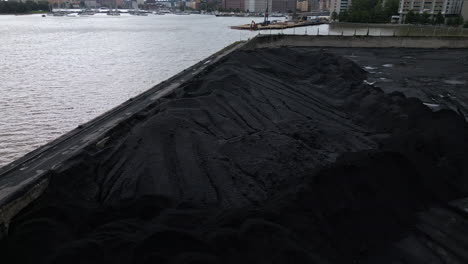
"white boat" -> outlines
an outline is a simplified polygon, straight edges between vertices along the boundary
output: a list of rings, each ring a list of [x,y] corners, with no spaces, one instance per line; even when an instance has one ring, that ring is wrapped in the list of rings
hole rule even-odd
[[[102,7],[98,9],[98,12],[101,13],[107,13],[111,10],[110,9],[105,7]]]

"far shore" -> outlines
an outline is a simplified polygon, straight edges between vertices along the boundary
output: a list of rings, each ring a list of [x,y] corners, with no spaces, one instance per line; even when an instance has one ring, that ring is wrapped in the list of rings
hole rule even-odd
[[[50,11],[33,11],[35,12],[27,13],[12,13],[4,14],[0,14],[0,16],[5,16],[10,15],[19,16],[28,15],[45,14],[50,13]]]

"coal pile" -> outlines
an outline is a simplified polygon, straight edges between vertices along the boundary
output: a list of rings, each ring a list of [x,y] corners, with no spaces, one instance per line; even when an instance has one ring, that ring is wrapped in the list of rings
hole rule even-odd
[[[445,254],[437,249],[449,247],[451,240],[438,241],[439,248],[427,246],[422,251],[414,248],[436,243],[431,230],[418,231],[421,224],[452,217],[447,202],[468,196],[468,127],[463,117],[450,110],[432,111],[417,98],[407,98],[400,92],[387,94],[365,83],[368,74],[358,65],[343,57],[315,49],[277,48],[248,51],[236,51],[149,108],[127,120],[109,134],[105,147],[91,146],[69,163],[68,169],[50,174],[51,183],[45,194],[19,214],[11,224],[9,236],[1,242],[0,254],[13,263],[360,263],[442,263],[449,258],[455,263],[464,263],[466,259],[461,250]],[[458,234],[468,234],[461,216]]]

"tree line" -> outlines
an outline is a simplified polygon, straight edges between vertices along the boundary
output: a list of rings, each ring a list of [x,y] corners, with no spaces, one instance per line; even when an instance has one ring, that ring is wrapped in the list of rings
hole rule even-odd
[[[31,1],[27,1],[24,3],[20,2],[6,1],[0,1],[0,14],[23,14],[30,13],[36,11],[50,11],[49,3],[45,1],[35,2]]]
[[[392,15],[398,14],[399,0],[389,0],[385,1],[385,5],[382,4],[382,0],[353,0],[352,5],[349,10],[342,11],[339,15],[334,11],[331,16],[332,20],[338,19],[342,22],[369,23],[388,23],[390,20]]]
[[[368,23],[389,23],[393,14],[397,16],[399,7],[399,0],[386,0],[384,5],[381,0],[353,0],[352,5],[349,9],[343,11],[338,15],[335,11],[331,15],[331,19],[335,21],[337,19],[341,22]],[[457,26],[462,25],[464,20],[462,16],[444,17],[440,12],[436,15],[432,16],[426,12],[421,14],[410,10],[406,16],[404,23],[409,24],[427,24],[438,25],[445,24],[449,26]],[[468,22],[464,24],[468,28]]]
[[[431,15],[426,12],[422,13],[423,14],[417,13],[416,13],[412,10],[410,10],[407,14],[404,22],[407,24],[423,24],[423,25],[427,24],[438,25],[445,24],[449,26],[458,26],[463,24],[464,19],[461,15],[459,16],[448,17],[447,19],[442,15],[440,11],[439,12],[439,13],[431,18]]]

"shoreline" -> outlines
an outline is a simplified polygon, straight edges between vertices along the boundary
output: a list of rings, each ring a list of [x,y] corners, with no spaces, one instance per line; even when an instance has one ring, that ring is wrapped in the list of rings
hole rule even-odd
[[[45,11],[44,12],[30,13],[13,14],[0,14],[0,16],[21,16],[34,15],[38,15],[47,14],[51,12]]]
[[[243,30],[257,31],[266,30],[280,30],[299,27],[314,26],[326,24],[328,24],[329,23],[313,22],[292,22],[294,23],[286,22],[278,22],[278,23],[266,25],[266,26],[259,24],[256,25],[256,28],[251,28],[251,24],[246,24],[238,26],[233,26],[229,27],[232,29]]]
[[[0,239],[8,232],[9,222],[16,214],[39,196],[44,190],[43,185],[47,186],[49,174],[61,169],[80,149],[76,144],[80,144],[82,148],[86,147],[83,142],[90,145],[96,144],[105,139],[105,135],[118,124],[128,118],[129,109],[139,109],[139,111],[145,108],[147,104],[152,104],[162,95],[176,88],[185,80],[194,73],[200,71],[214,63],[217,63],[222,57],[243,45],[243,41],[223,52],[210,56],[164,81],[136,97],[132,98],[71,131],[44,145],[16,160],[0,168]],[[74,151],[70,152],[66,150],[73,144]]]

